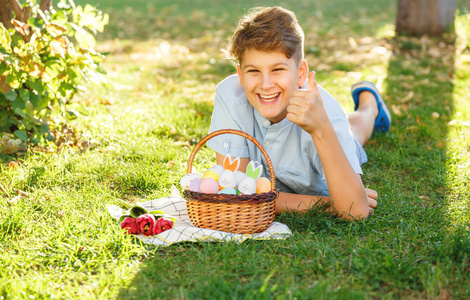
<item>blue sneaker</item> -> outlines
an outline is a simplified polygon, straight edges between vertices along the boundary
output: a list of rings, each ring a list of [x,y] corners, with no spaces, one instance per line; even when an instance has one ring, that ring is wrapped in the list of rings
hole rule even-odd
[[[354,110],[357,110],[359,103],[359,94],[363,91],[368,91],[372,93],[375,97],[377,102],[378,110],[379,112],[374,125],[374,130],[380,132],[386,132],[389,130],[392,120],[391,115],[381,95],[376,86],[372,82],[364,81],[360,81],[352,86],[351,90],[353,99],[355,104]]]

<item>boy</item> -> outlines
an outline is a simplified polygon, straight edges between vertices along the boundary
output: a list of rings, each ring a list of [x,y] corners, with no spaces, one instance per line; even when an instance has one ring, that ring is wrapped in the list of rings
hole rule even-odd
[[[368,82],[361,82],[353,86],[353,98],[356,104],[356,110],[347,117],[335,99],[315,82],[315,71],[309,74],[307,62],[303,57],[304,36],[294,14],[280,7],[258,9],[242,18],[233,36],[227,51],[230,57],[238,61],[237,74],[228,77],[217,86],[210,132],[221,129],[237,129],[252,135],[262,144],[272,161],[276,178],[276,186],[280,192],[276,204],[276,213],[286,210],[307,210],[319,201],[330,203],[330,210],[342,218],[349,219],[367,218],[376,206],[377,192],[364,188],[361,178],[361,165],[368,160],[362,147],[370,137],[374,129],[380,131],[388,131],[391,119],[390,114],[375,86]],[[264,158],[256,146],[241,136],[225,134],[210,139],[206,144],[216,152],[217,163],[221,164],[225,155],[229,154],[233,157],[240,157],[240,169],[244,170],[250,160],[262,161],[265,170],[269,172]]]

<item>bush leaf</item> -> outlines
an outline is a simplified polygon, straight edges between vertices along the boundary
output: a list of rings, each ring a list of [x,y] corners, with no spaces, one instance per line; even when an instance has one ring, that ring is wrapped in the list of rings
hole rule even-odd
[[[27,133],[23,130],[18,130],[14,131],[15,138],[16,137],[23,141],[23,142],[27,142],[28,140],[28,138]]]
[[[10,90],[10,91],[4,94],[5,98],[9,100],[10,101],[15,101],[17,96],[16,92],[14,90]]]

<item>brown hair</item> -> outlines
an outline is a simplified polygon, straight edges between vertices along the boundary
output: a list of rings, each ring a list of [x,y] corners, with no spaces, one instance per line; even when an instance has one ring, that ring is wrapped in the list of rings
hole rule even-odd
[[[234,59],[241,63],[245,50],[249,49],[253,49],[270,52],[275,51],[282,51],[288,59],[293,58],[297,64],[303,59],[304,33],[300,26],[294,13],[281,7],[265,7],[251,9],[248,14],[241,19],[225,51],[227,58]]]

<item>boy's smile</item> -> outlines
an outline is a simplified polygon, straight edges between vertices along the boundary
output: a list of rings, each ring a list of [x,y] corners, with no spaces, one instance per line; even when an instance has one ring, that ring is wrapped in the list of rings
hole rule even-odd
[[[269,52],[261,51],[254,49],[245,50],[241,64],[237,66],[238,75],[242,86],[248,99],[251,104],[261,115],[269,120],[273,123],[279,122],[285,118],[287,114],[287,107],[294,91],[304,84],[308,73],[307,61],[303,60],[297,65],[293,58],[288,59],[282,51]]]
[[[277,100],[280,93],[274,93],[276,94],[267,95],[263,95],[259,94],[258,96],[260,97],[260,101],[268,103],[270,103]]]

